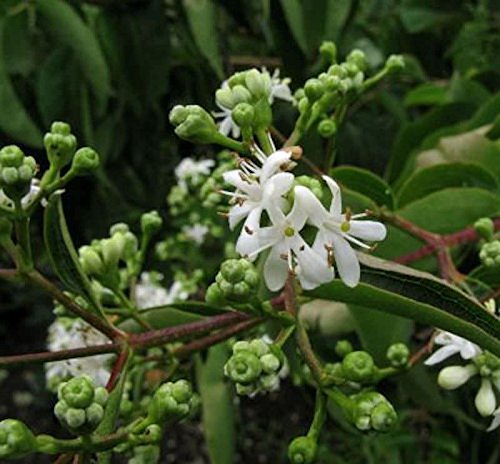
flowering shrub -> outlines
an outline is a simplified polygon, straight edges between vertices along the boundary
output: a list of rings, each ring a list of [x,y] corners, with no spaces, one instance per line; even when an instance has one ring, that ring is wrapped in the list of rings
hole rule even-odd
[[[388,433],[398,422],[398,413],[381,384],[410,372],[422,361],[431,366],[459,354],[467,364],[446,366],[436,380],[443,389],[455,389],[478,376],[481,381],[473,404],[491,432],[500,425],[500,358],[500,329],[495,300],[498,296],[499,222],[500,198],[478,189],[491,207],[455,231],[426,230],[420,215],[396,208],[393,191],[382,179],[365,171],[353,169],[337,176],[333,167],[338,129],[347,121],[349,109],[386,78],[405,67],[403,56],[390,56],[376,73],[371,71],[363,51],[355,49],[339,62],[333,42],[321,45],[322,69],[293,92],[279,73],[255,68],[232,74],[215,94],[216,113],[196,105],[174,106],[169,115],[178,137],[197,144],[223,147],[216,159],[184,158],[175,170],[177,182],[168,195],[171,223],[168,236],[156,242],[164,222],[158,211],[144,212],[138,224],[112,224],[108,235],[75,249],[64,215],[65,192],[75,177],[91,173],[99,167],[99,155],[90,147],[80,147],[68,124],[55,121],[44,139],[49,168],[39,175],[37,162],[15,145],[0,149],[0,244],[3,250],[0,278],[22,281],[43,291],[54,300],[56,319],[49,329],[48,352],[0,357],[0,366],[32,362],[46,362],[47,386],[59,396],[53,412],[63,427],[76,438],[64,439],[33,433],[26,424],[10,418],[0,422],[0,458],[13,459],[34,453],[63,454],[80,462],[110,463],[113,454],[125,455],[129,463],[159,462],[160,446],[168,429],[178,422],[192,420],[201,407],[204,420],[232,408],[233,395],[249,396],[258,402],[260,396],[279,389],[281,380],[288,375],[296,385],[315,390],[316,398],[308,431],[292,440],[287,450],[290,463],[316,463],[322,433],[336,420],[359,432]],[[375,310],[440,328],[416,349],[408,347],[408,338],[387,336],[382,357],[369,349],[364,328],[358,341],[349,328],[347,338],[339,337],[336,316],[342,303],[350,306],[343,317],[353,317],[357,310]],[[439,277],[370,255],[403,231],[426,245],[393,258],[403,265],[435,253]],[[493,275],[475,286],[458,271],[450,247],[466,243],[479,244],[473,253]],[[44,210],[44,243],[55,278],[40,269],[33,253],[30,222],[36,210]],[[321,350],[308,323],[311,309],[325,302],[333,320],[332,334],[320,327],[333,350]],[[275,127],[274,105],[279,100],[296,108],[294,129],[287,138]],[[301,144],[314,135],[326,143],[326,155],[316,164]],[[217,458],[225,434],[213,436],[207,425],[213,463],[231,462],[231,447],[224,458]],[[152,249],[166,271],[165,276],[151,268],[147,256]],[[456,201],[453,206],[469,219],[470,206]],[[409,198],[421,183],[415,182],[413,188],[398,186]],[[429,183],[430,196],[447,191]],[[220,397],[214,406],[211,395],[215,387]],[[222,427],[234,427],[226,414]]]

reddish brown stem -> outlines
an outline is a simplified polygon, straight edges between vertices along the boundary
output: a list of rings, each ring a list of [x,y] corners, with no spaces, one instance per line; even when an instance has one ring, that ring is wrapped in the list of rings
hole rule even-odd
[[[59,456],[54,462],[54,464],[67,464],[71,461],[73,460],[74,454],[71,453],[71,454],[66,453]]]
[[[12,279],[17,277],[17,270],[15,269],[0,269],[0,277],[6,279]]]
[[[21,355],[4,356],[0,357],[0,366],[9,366],[33,363],[49,362],[92,356],[109,353],[118,352],[121,346],[119,343],[109,343],[100,345],[51,352],[49,351],[45,352],[21,354]]]
[[[128,349],[123,349],[118,356],[115,362],[109,379],[106,385],[106,389],[110,392],[114,389],[119,379],[130,353]]]
[[[194,352],[207,348],[227,339],[239,333],[247,330],[256,326],[264,321],[263,319],[251,319],[253,320],[244,321],[210,335],[186,344],[174,350],[173,351],[173,355],[179,358],[183,358]]]

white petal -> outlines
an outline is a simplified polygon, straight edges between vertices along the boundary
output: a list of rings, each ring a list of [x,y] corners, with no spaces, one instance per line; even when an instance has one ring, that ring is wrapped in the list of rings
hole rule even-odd
[[[460,356],[465,360],[471,359],[481,353],[482,351],[478,346],[473,343],[466,340],[466,344],[461,348],[460,352]]]
[[[271,93],[272,97],[280,99],[291,102],[293,102],[293,97],[290,88],[285,84],[273,84],[271,88]]]
[[[313,251],[326,259],[328,258],[328,252],[324,245],[332,246],[331,240],[328,238],[323,229],[319,229],[312,246]]]
[[[326,257],[321,256],[315,253],[303,240],[299,238],[298,243],[301,242],[299,246],[294,246],[293,248],[297,262],[299,266],[299,270],[298,274],[299,280],[303,289],[307,290],[315,288],[324,283],[330,282],[334,277],[334,272],[332,267],[329,267]]]
[[[307,212],[308,219],[308,223],[309,222],[317,227],[321,227],[327,218],[328,217],[328,213],[317,197],[313,194],[311,190],[303,186],[296,186],[294,190],[295,197],[295,201],[299,203],[303,210]]]
[[[294,176],[290,173],[280,172],[270,177],[266,183],[265,182],[263,197],[276,197],[281,196],[287,193],[290,189],[292,185],[294,180]]]
[[[332,196],[332,200],[330,208],[330,213],[337,216],[341,214],[342,207],[341,196],[340,188],[336,182],[328,176],[324,175],[322,177],[327,184],[331,192]]]
[[[249,214],[255,207],[255,205],[247,201],[241,205],[237,204],[230,209],[228,216],[230,229],[233,230],[239,222]]]
[[[456,347],[451,345],[447,345],[440,348],[431,355],[424,363],[426,365],[433,365],[437,364],[459,352],[459,349]]]
[[[360,239],[370,241],[380,241],[385,239],[387,233],[386,228],[382,223],[374,221],[358,221],[354,220],[349,223],[350,225],[349,234]]]
[[[240,136],[241,132],[240,127],[232,120],[232,116],[231,118],[231,120],[232,128],[231,126],[232,137],[236,139],[238,139]]]
[[[273,175],[279,171],[281,166],[289,161],[291,154],[288,152],[280,150],[271,154],[266,160],[263,165],[260,177],[260,182],[262,183],[267,181],[269,177]]]
[[[498,408],[494,413],[494,417],[490,425],[487,430],[488,432],[492,431],[500,426],[500,408]]]
[[[262,208],[254,208],[249,214],[243,226],[239,237],[236,244],[236,251],[243,256],[249,255],[259,248],[259,235],[258,233],[260,224],[260,220],[262,212]]]
[[[496,407],[496,401],[495,394],[492,387],[490,380],[486,378],[482,378],[481,382],[481,386],[475,398],[475,405],[477,409],[481,416],[486,417],[493,414]]]
[[[331,238],[333,245],[333,251],[335,260],[340,277],[345,284],[350,287],[354,287],[359,283],[360,275],[360,266],[356,254],[347,241],[335,234],[330,234],[329,238]]]
[[[269,290],[274,291],[280,290],[284,286],[288,273],[288,265],[287,260],[282,258],[281,253],[288,251],[283,246],[274,246],[271,250],[266,260],[264,267],[264,279]]]
[[[229,135],[231,131],[233,126],[233,122],[231,117],[232,116],[228,115],[220,122],[219,127],[219,132],[224,135],[227,136]]]
[[[296,233],[303,229],[307,219],[308,215],[307,211],[300,203],[296,198],[295,200],[292,209],[285,219],[295,229]]]
[[[236,170],[231,170],[223,173],[223,178],[225,182],[229,184],[246,193],[253,193],[254,189],[250,188],[252,187],[251,183],[247,182],[242,179],[243,172],[238,169],[234,169]],[[258,188],[257,184],[254,186]]]

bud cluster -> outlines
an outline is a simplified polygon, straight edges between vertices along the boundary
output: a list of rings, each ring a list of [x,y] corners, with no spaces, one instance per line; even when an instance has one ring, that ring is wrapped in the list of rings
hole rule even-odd
[[[61,384],[58,390],[58,401],[54,408],[54,413],[63,426],[76,435],[85,435],[94,431],[103,419],[105,406],[108,398],[108,391],[103,387],[95,387],[91,379],[86,376],[82,376],[70,380]]]
[[[212,116],[200,106],[196,105],[176,105],[170,112],[169,118],[171,123],[176,126],[175,133],[181,138],[194,143],[205,144],[216,143],[220,138],[217,126]]]
[[[5,419],[0,422],[0,458],[5,459],[17,459],[22,457],[35,451],[37,447],[35,437],[31,431],[23,422],[13,419]]]
[[[479,255],[481,262],[487,267],[496,268],[500,267],[500,240],[493,240],[493,241],[485,243],[482,246]]]
[[[8,198],[14,201],[18,201],[30,191],[32,181],[38,169],[35,159],[30,156],[26,156],[20,148],[14,145],[3,147],[0,151],[0,188]]]
[[[255,339],[249,342],[247,341],[239,341],[234,344],[232,350],[233,354],[226,363],[224,367],[224,374],[236,383],[236,390],[238,394],[252,396],[258,393],[275,390],[279,385],[280,376],[283,371],[285,363],[285,358],[281,348],[274,344],[268,344],[261,339]]]
[[[360,430],[364,431],[373,430],[381,432],[386,432],[394,425],[397,419],[397,415],[391,403],[381,394],[377,392],[372,391],[355,394],[349,397],[353,404],[350,412],[352,423]]]

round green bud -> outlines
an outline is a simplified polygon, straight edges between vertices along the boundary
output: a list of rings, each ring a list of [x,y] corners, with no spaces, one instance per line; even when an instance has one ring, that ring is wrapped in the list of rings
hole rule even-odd
[[[18,171],[19,170],[14,167],[6,167],[1,169],[0,174],[0,180],[1,184],[5,184],[9,185],[16,184],[19,180],[19,176]]]
[[[347,73],[346,68],[342,66],[337,64],[333,64],[328,70],[328,74],[332,76],[336,77],[340,79],[347,77]]]
[[[245,82],[246,86],[253,96],[260,98],[268,99],[270,95],[271,87],[271,82],[270,78],[268,74],[262,73],[256,69],[252,69],[247,71],[245,75]]]
[[[180,138],[196,143],[205,144],[214,142],[219,134],[217,127],[213,119],[208,119],[198,114],[190,114],[186,119],[186,120],[176,127],[175,132]]]
[[[235,105],[235,101],[234,96],[230,88],[221,88],[223,89],[218,89],[215,94],[215,98],[217,103],[221,106],[228,109],[232,109]]]
[[[0,167],[12,167],[16,168],[21,166],[25,157],[24,153],[18,146],[14,145],[4,146],[0,151]]]
[[[350,381],[359,382],[368,382],[371,380],[376,369],[373,359],[370,354],[364,351],[353,351],[345,356],[342,362],[342,368],[345,378]]]
[[[390,55],[387,60],[385,64],[385,66],[388,70],[390,72],[396,72],[401,70],[404,68],[405,64],[403,56],[399,55]]]
[[[36,450],[36,440],[30,429],[23,422],[13,419],[5,419],[0,422],[0,458],[11,459],[17,459],[33,452]]]
[[[161,385],[156,391],[148,407],[148,417],[151,423],[162,424],[170,419],[180,419],[188,415],[193,408],[193,400],[194,396],[190,384],[184,380],[180,380],[176,382],[168,382]]]
[[[336,60],[337,52],[337,48],[334,42],[330,41],[324,41],[320,46],[319,51],[322,57],[326,60],[333,64]]]
[[[315,78],[312,78],[307,80],[305,84],[304,89],[305,94],[310,101],[315,101],[319,99],[323,95],[325,91],[325,87],[320,80]]]
[[[85,424],[86,418],[85,410],[83,409],[70,408],[65,412],[63,423],[70,429],[77,430]]]
[[[260,358],[261,365],[263,371],[268,374],[273,374],[277,372],[278,372],[281,367],[281,363],[279,358],[273,354],[269,353],[264,355]]]
[[[56,121],[52,123],[51,128],[51,132],[54,133],[66,136],[71,134],[71,126],[64,122]]]
[[[224,304],[225,300],[221,290],[218,284],[214,282],[208,287],[206,292],[205,295],[205,301],[210,304],[216,305],[220,304]]]
[[[227,81],[230,88],[231,88],[237,85],[246,85],[245,81],[246,75],[248,71],[240,71],[242,72],[237,72],[230,76],[228,80]]]
[[[378,404],[374,407],[371,413],[371,425],[376,431],[385,432],[389,431],[394,425],[397,419],[397,415],[392,405],[387,401]]]
[[[227,362],[224,368],[225,375],[232,379],[235,382],[246,384],[254,382],[258,379],[262,371],[262,366],[258,356],[251,352],[239,351],[231,356]]]
[[[261,357],[270,352],[270,348],[268,344],[263,340],[260,338],[256,338],[258,339],[254,339],[249,342],[249,347],[250,351],[260,358]]]
[[[59,400],[63,400],[69,407],[76,408],[86,408],[91,405],[94,399],[94,386],[87,376],[74,378],[62,384],[61,385],[58,391],[58,396]]]
[[[171,110],[169,114],[169,120],[172,124],[176,126],[179,125],[186,120],[187,116],[189,115],[189,111],[186,106],[180,105],[175,105]]]
[[[396,343],[391,345],[390,345],[387,351],[386,356],[390,363],[393,367],[400,368],[406,366],[409,360],[410,355],[410,351],[408,347],[403,343]]]
[[[345,383],[344,375],[342,369],[342,363],[326,363],[324,366],[322,383],[326,386],[335,385],[339,386]]]
[[[322,119],[324,120],[320,121],[317,127],[318,133],[321,137],[325,138],[329,138],[333,136],[337,133],[337,126],[335,122],[331,119]]]
[[[246,88],[242,85],[235,85],[231,90],[235,104],[236,105],[249,102],[252,98],[252,96],[248,89]]]
[[[118,262],[122,259],[125,247],[125,238],[124,234],[116,233],[110,238],[101,240],[101,251],[104,263],[108,268],[116,266]]]
[[[481,237],[487,241],[489,241],[492,239],[494,231],[494,223],[490,218],[484,217],[479,219],[474,223],[474,227],[476,231]]]
[[[232,349],[233,353],[235,353],[243,351],[251,351],[251,347],[249,342],[244,340],[240,340],[233,344]]]
[[[193,395],[193,393],[191,385],[188,381],[184,380],[179,380],[172,385],[172,395],[178,403],[186,403],[190,400]]]
[[[239,282],[244,279],[245,273],[248,268],[246,265],[247,262],[245,260],[235,259],[225,260],[221,265],[220,272],[224,279],[229,282],[234,284]]]
[[[323,196],[323,188],[322,184],[319,179],[310,176],[304,175],[295,177],[295,185],[300,185],[306,187],[311,190],[316,197],[321,200]],[[293,189],[292,192],[293,194]]]
[[[347,340],[340,340],[336,343],[335,347],[335,351],[337,355],[343,358],[353,351],[353,348],[351,343]]]
[[[366,70],[367,64],[366,56],[364,52],[363,51],[358,49],[353,49],[347,57],[346,61],[355,65],[358,69],[362,71]]]
[[[163,222],[162,218],[157,211],[149,211],[151,212],[144,213],[141,217],[141,230],[143,234],[148,236],[152,235],[161,229]]]
[[[293,440],[290,444],[288,448],[288,457],[291,464],[310,464],[314,463],[316,457],[317,451],[317,445],[316,441],[309,437],[305,436],[299,436]]]
[[[96,403],[102,406],[105,406],[107,402],[109,395],[109,393],[106,388],[102,387],[96,387],[94,391],[94,403]]]
[[[84,246],[79,249],[79,260],[84,272],[89,275],[101,275],[105,271],[105,267],[103,262],[101,258],[97,252],[90,246]]]
[[[238,126],[243,127],[251,127],[254,122],[255,118],[255,111],[253,106],[248,103],[239,103],[233,108],[231,115],[233,120]]]
[[[298,109],[300,113],[304,113],[305,112],[309,109],[310,105],[310,102],[308,98],[304,96],[299,100],[298,101]]]
[[[93,428],[98,426],[102,420],[104,416],[104,408],[100,404],[94,403],[85,409],[86,421],[89,425],[89,426]]]
[[[489,242],[482,245],[479,255],[480,259],[484,266],[493,268],[496,267],[500,267],[500,240],[496,240]]]
[[[51,164],[54,164],[59,169],[69,163],[76,149],[77,144],[76,137],[71,133],[71,129],[68,124],[61,122],[54,122],[51,127],[51,132],[45,134],[44,139],[44,145],[46,149],[48,158]]]
[[[84,147],[77,150],[73,158],[71,169],[78,175],[86,174],[97,169],[99,165],[100,161],[99,155],[96,151],[89,147]]]

